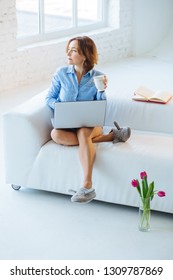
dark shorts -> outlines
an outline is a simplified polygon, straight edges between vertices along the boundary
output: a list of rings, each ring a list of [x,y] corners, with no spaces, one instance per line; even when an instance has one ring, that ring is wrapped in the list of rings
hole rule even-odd
[[[80,128],[63,128],[60,130],[63,130],[71,132],[75,132]]]
[[[77,130],[81,129],[79,128],[68,128],[70,129],[64,128],[66,129],[62,129],[70,132],[77,132]],[[94,128],[94,127],[93,126],[93,128]]]

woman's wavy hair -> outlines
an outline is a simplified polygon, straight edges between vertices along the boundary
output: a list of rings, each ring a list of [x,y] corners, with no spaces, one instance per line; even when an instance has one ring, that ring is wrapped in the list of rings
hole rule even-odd
[[[69,45],[72,41],[77,40],[78,42],[78,50],[79,54],[83,54],[85,57],[86,58],[83,65],[86,72],[90,71],[98,61],[98,54],[96,46],[93,40],[90,38],[86,36],[77,36],[79,37],[75,37],[69,40],[68,44],[67,42],[66,52],[68,52]]]

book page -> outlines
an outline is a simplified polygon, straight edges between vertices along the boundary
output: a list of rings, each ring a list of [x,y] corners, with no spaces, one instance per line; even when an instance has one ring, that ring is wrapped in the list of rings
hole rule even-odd
[[[158,99],[162,100],[166,102],[170,99],[172,98],[173,94],[172,94],[168,92],[160,91],[156,91],[154,95],[153,95],[151,99]]]
[[[138,88],[135,92],[135,94],[143,97],[147,99],[149,99],[153,97],[154,96],[154,92],[151,90],[145,87],[142,86]]]

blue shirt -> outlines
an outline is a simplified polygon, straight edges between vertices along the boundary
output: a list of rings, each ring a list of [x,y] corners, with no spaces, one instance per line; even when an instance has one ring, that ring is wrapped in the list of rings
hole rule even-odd
[[[105,92],[103,91],[101,92],[96,89],[93,78],[95,76],[104,74],[99,71],[93,69],[84,75],[79,83],[75,72],[74,67],[73,65],[69,65],[71,66],[59,68],[55,73],[53,77],[52,82],[47,94],[46,98],[46,102],[49,107],[53,109],[54,109],[55,102],[74,101],[80,101],[99,100],[106,99]]]

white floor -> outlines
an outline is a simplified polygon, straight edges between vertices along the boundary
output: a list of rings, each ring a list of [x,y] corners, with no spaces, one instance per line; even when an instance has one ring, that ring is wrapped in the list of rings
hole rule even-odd
[[[140,232],[137,227],[138,217],[138,209],[135,208],[98,202],[94,201],[87,205],[75,205],[70,202],[70,197],[41,191],[22,189],[19,191],[14,191],[10,186],[5,184],[4,174],[2,128],[2,113],[40,91],[49,85],[45,81],[43,84],[27,87],[0,95],[0,110],[1,114],[0,121],[0,200],[0,260],[8,260],[12,259],[17,260],[41,260],[45,259],[68,260],[125,260],[146,259],[163,260],[173,260],[173,215],[156,212],[152,212],[151,223],[151,231],[147,233]]]

